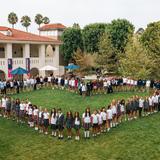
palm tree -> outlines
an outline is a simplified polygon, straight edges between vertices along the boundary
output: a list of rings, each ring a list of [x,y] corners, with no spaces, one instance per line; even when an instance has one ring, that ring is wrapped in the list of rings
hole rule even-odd
[[[41,24],[44,22],[43,21],[43,16],[41,14],[37,14],[35,17],[35,22],[38,26],[39,24],[39,29]]]
[[[76,29],[80,29],[80,25],[78,23],[74,23],[72,27]]]
[[[11,12],[8,16],[8,21],[11,25],[12,23],[12,28],[14,28],[14,25],[18,22],[18,18],[16,14],[17,13]]]
[[[24,26],[26,28],[26,32],[28,32],[28,28],[31,24],[31,20],[29,16],[26,15],[21,18],[21,22],[22,26]]]
[[[49,24],[50,23],[50,19],[47,17],[43,17],[43,23],[45,24]]]

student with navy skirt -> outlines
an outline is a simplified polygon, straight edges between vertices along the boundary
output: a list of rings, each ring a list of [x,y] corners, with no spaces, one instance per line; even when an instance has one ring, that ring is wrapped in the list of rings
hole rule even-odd
[[[52,133],[51,135],[55,137],[57,136],[57,115],[58,117],[56,109],[54,107],[51,111],[51,116],[50,120]]]
[[[61,110],[61,109],[62,108],[58,109],[57,123],[58,131],[58,137],[59,139],[63,139],[63,135],[64,125],[64,115]]]
[[[91,117],[90,108],[86,108],[85,113],[84,112],[82,116],[83,120],[82,118],[84,130],[84,137],[86,138],[90,138],[90,133],[91,121]]]
[[[43,113],[43,118],[44,128],[44,132],[47,136],[48,132],[49,120],[50,116],[49,118],[50,115],[46,107]]]
[[[80,140],[80,133],[81,123],[81,119],[79,115],[79,112],[75,112],[74,117],[74,128],[76,133],[75,140]]]
[[[74,123],[73,119],[74,121],[72,114],[72,113],[70,110],[68,113],[67,111],[66,117],[66,121],[65,122],[67,131],[68,139],[71,139],[72,135],[73,121]]]

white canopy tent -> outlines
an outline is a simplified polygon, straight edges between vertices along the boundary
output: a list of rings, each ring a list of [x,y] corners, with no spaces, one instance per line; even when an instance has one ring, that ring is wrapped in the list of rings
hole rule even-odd
[[[55,71],[59,69],[53,66],[48,65],[46,66],[45,66],[39,69],[41,71]]]

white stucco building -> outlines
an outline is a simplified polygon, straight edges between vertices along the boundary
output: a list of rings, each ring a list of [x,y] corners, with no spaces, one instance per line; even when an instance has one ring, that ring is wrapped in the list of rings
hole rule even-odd
[[[11,28],[0,26],[0,78],[2,79],[6,79],[10,78],[10,76],[9,72],[14,69],[18,67],[21,67],[30,70],[31,75],[44,75],[44,73],[40,72],[39,71],[40,68],[46,65],[51,65],[58,68],[59,69],[53,73],[56,75],[60,75],[64,73],[64,68],[61,64],[60,66],[61,58],[59,51],[59,47],[61,44],[61,40],[60,42],[59,37],[62,33],[65,28],[66,27],[61,24],[49,24],[51,25],[46,25],[41,27],[39,30],[40,31],[40,35],[33,34],[29,33],[19,30]]]

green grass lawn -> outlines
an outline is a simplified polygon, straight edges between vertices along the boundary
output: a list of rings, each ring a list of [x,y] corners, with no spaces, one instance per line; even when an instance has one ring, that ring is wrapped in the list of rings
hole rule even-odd
[[[41,89],[43,90],[39,90],[31,92],[22,93],[18,95],[15,95],[12,97],[17,98],[24,99],[28,98],[32,103],[37,105],[39,106],[46,107],[50,109],[54,107],[58,108],[61,107],[63,112],[65,113],[70,110],[75,111],[79,111],[80,113],[84,112],[84,111],[86,107],[90,107],[92,109],[100,108],[106,106],[110,103],[112,99],[120,99],[125,98],[125,99],[137,94],[137,95],[144,96],[146,95],[146,93],[134,92],[130,92],[116,93],[104,95],[96,95],[89,97],[85,97],[85,98],[75,93],[73,93],[63,90]]]
[[[160,131],[159,127],[160,123],[159,113],[151,116],[129,122],[125,122],[117,128],[111,130],[111,132],[104,134],[99,137],[88,140],[83,140],[76,142],[73,140],[69,141],[65,139],[61,141],[48,135],[43,135],[38,133],[32,129],[28,128],[25,124],[21,125],[17,124],[13,121],[0,118],[0,160],[66,160],[64,159],[71,160],[128,160],[153,160],[159,160],[160,154]],[[74,111],[78,110],[82,113],[87,105],[91,107],[91,108],[95,108],[107,105],[113,98],[118,98],[129,97],[133,95],[133,93],[115,93],[111,95],[99,95],[91,97],[86,97],[85,99],[73,93],[69,93],[65,91],[53,90],[46,90],[48,89],[27,93],[23,93],[18,96],[20,98],[25,98],[27,97],[35,104],[50,108],[57,106],[62,108],[65,113],[69,109]],[[136,93],[134,94],[145,95],[145,93]],[[14,97],[17,97],[15,94]]]

